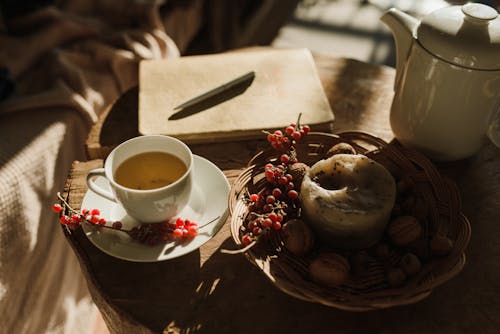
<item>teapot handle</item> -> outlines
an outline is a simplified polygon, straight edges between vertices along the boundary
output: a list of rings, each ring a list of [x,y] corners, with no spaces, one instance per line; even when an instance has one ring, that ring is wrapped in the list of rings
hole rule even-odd
[[[381,21],[385,23],[391,30],[396,44],[396,77],[394,83],[394,88],[396,91],[403,73],[403,68],[409,56],[416,34],[416,29],[418,28],[420,21],[400,10],[395,8],[391,8],[380,17]]]
[[[498,147],[500,147],[500,105],[495,112],[494,111],[492,115],[490,118],[488,126],[487,135],[492,142]]]

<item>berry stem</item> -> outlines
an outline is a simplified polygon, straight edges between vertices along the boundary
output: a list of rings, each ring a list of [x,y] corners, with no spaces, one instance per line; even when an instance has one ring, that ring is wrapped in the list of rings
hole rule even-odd
[[[71,213],[75,214],[80,215],[80,213],[69,205],[69,204],[62,196],[60,192],[58,192],[57,195],[58,198]],[[116,229],[110,226],[106,225],[98,225],[98,227],[101,227],[111,229],[115,231],[120,231],[129,234],[133,230],[120,229]],[[220,216],[218,216],[214,218],[203,224],[198,225],[199,230],[200,229],[212,223],[220,218]],[[96,225],[90,222],[84,217],[83,216],[83,221],[92,226],[96,226]]]
[[[64,199],[60,193],[59,191],[57,194],[57,196],[58,198],[71,213],[75,214],[80,215],[80,213],[69,205],[69,203]],[[104,225],[99,225],[99,227],[101,227],[111,229],[117,231],[126,232],[124,233],[128,233],[132,230],[119,229],[119,230],[114,228],[110,226]],[[84,217],[83,216],[83,221],[88,224],[92,226],[97,226],[91,222],[90,222]]]

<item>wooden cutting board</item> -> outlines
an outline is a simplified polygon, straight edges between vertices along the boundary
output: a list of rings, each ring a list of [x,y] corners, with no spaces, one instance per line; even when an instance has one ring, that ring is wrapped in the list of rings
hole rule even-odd
[[[139,87],[139,133],[170,135],[191,143],[212,141],[239,140],[263,137],[262,130],[280,129],[292,122],[296,122],[301,113],[301,123],[310,125],[313,130],[324,131],[331,127],[334,116],[322,87],[310,52],[306,49],[272,49],[207,55],[182,57],[177,59],[161,60],[148,60],[140,62]],[[195,107],[197,112],[181,119],[167,120],[175,112],[174,107],[192,98],[244,74],[250,71],[255,71],[255,77],[251,83],[230,92],[221,98],[212,99]]]

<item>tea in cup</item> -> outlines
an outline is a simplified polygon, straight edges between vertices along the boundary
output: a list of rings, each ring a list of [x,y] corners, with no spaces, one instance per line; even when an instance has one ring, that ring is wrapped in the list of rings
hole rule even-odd
[[[173,137],[157,135],[135,137],[120,144],[110,153],[105,162],[104,167],[92,170],[87,174],[87,184],[89,189],[103,197],[118,203],[124,208],[128,215],[142,222],[148,223],[165,221],[178,215],[187,204],[191,193],[193,178],[193,156],[189,148],[181,141]],[[94,176],[103,176],[109,181],[111,192],[98,185],[94,180]]]

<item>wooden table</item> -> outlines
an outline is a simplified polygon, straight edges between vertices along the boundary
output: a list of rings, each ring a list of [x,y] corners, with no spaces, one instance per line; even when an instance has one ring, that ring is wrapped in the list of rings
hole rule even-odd
[[[243,255],[230,255],[221,253],[220,248],[233,249],[234,244],[230,236],[228,221],[213,239],[196,251],[176,259],[157,263],[136,263],[120,260],[104,254],[92,245],[80,229],[73,232],[64,230],[70,244],[80,260],[91,293],[112,333],[178,333],[402,333],[498,333],[500,325],[500,151],[489,143],[476,156],[464,161],[438,165],[439,170],[456,181],[461,191],[464,212],[472,226],[472,236],[467,253],[467,265],[458,276],[438,288],[426,299],[415,304],[370,312],[358,313],[342,311],[317,304],[301,301],[282,292],[270,283],[259,270],[250,264]],[[335,130],[363,130],[390,141],[393,137],[388,120],[389,110],[393,92],[394,69],[346,59],[314,55],[321,80],[336,118]],[[116,102],[93,129],[87,144],[90,160],[86,162],[75,162],[66,187],[66,194],[72,207],[79,208],[86,191],[85,176],[89,169],[102,166],[102,160],[113,145],[137,135],[137,90],[131,90]],[[265,141],[248,141],[232,143],[190,146],[194,153],[207,158],[220,167],[231,182],[245,166],[250,157],[266,145]]]

